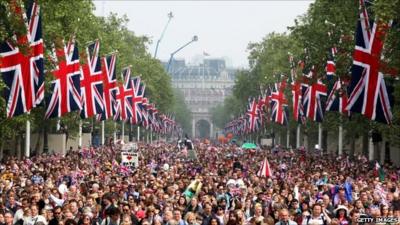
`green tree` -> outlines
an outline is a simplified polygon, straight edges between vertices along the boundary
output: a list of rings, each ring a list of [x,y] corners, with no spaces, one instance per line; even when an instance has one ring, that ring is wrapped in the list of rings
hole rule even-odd
[[[173,89],[173,103],[171,108],[170,106],[170,111],[168,111],[174,115],[175,115],[175,119],[181,126],[183,130],[183,132],[187,134],[191,134],[192,124],[192,114],[185,101],[183,93],[178,89]]]

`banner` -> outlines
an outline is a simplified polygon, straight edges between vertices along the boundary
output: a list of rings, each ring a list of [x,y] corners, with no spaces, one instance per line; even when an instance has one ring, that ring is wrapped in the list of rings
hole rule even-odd
[[[121,164],[124,166],[132,168],[137,168],[139,164],[138,159],[139,157],[137,152],[132,152],[124,151],[126,152],[121,152]]]

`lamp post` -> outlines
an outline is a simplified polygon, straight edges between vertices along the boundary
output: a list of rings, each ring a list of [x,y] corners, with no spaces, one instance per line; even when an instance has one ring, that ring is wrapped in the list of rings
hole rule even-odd
[[[182,46],[172,53],[171,54],[168,64],[167,68],[167,72],[169,72],[170,66],[174,55],[181,50],[190,44],[194,42],[198,41],[198,36],[196,35],[194,36],[193,36],[191,40]]]
[[[169,12],[168,15],[168,20],[162,32],[160,37],[157,42],[155,51],[154,56],[154,58],[156,58],[158,50],[159,45],[163,37],[170,22],[173,17],[173,13],[171,12]]]

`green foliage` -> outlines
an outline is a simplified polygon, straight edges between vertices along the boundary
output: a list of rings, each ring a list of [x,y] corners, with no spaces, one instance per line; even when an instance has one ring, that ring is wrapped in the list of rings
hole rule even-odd
[[[185,102],[183,92],[178,89],[173,89],[173,103],[172,107],[169,107],[169,113],[171,113],[175,116],[175,120],[182,126],[183,132],[187,134],[191,134],[192,124],[192,115],[190,110],[186,104]]]
[[[257,43],[250,43],[248,47],[250,69],[240,72],[236,80],[233,93],[234,97],[238,99],[240,103],[236,104],[234,111],[244,111],[249,97],[257,97],[266,86],[279,80],[281,75],[289,75],[288,51],[293,54],[296,62],[305,58],[307,53],[309,63],[315,66],[318,77],[324,79],[325,73],[325,66],[330,48],[335,45],[339,51],[336,57],[336,74],[343,79],[349,79],[355,42],[354,37],[359,10],[357,1],[341,1],[318,0],[311,4],[306,14],[297,18],[294,25],[288,28],[288,33],[279,34],[275,33],[267,34],[263,40]],[[342,122],[345,129],[352,132],[347,132],[347,137],[354,138],[363,135],[371,129],[375,129],[383,133],[385,137],[393,143],[400,144],[399,138],[400,128],[400,114],[399,106],[400,92],[399,81],[386,77],[384,81],[394,87],[395,108],[393,108],[394,120],[392,125],[371,122],[360,114],[355,113],[349,118],[343,117],[336,112],[327,112],[323,123],[324,127],[335,131]],[[400,0],[377,1],[373,5],[373,11],[383,22],[393,20],[393,25],[389,32],[385,41],[385,46],[383,54],[383,61],[390,67],[400,72],[400,27],[398,23],[400,19]],[[309,135],[316,130],[316,123],[308,122],[305,127]],[[292,107],[289,107],[290,111],[290,121],[289,128],[293,130],[297,124],[292,118]],[[215,118],[227,109],[225,105],[215,109]],[[283,131],[287,128],[272,123],[273,130]],[[291,91],[286,89],[286,96],[291,106]]]
[[[212,121],[218,128],[223,129],[227,123],[236,117],[240,115],[240,113],[244,113],[240,110],[244,109],[237,106],[241,103],[240,102],[235,96],[231,95],[231,96],[226,97],[223,104],[218,105],[215,107],[211,109],[211,113],[212,117],[211,116]]]
[[[45,59],[48,59],[56,42],[62,39],[67,40],[75,33],[81,57],[81,63],[86,59],[82,56],[88,43],[97,39],[100,39],[100,55],[102,56],[118,50],[117,61],[117,76],[119,81],[122,68],[132,65],[132,76],[141,76],[142,80],[146,85],[146,95],[149,99],[151,103],[155,103],[160,112],[164,112],[169,111],[174,99],[170,78],[165,71],[160,61],[152,58],[147,47],[151,42],[147,37],[135,35],[133,31],[128,30],[127,25],[128,19],[126,16],[120,17],[112,13],[106,17],[98,17],[94,15],[94,5],[92,1],[82,0],[38,0],[41,7],[43,34],[43,38],[45,46]],[[36,109],[32,110],[31,114],[17,117],[12,119],[5,119],[5,103],[4,98],[0,98],[0,141],[10,138],[14,132],[24,133],[26,119],[32,120],[32,131],[42,132],[45,128],[52,131],[56,125],[57,119],[43,120],[45,107],[40,107]],[[20,33],[25,32],[24,26],[15,14],[11,13],[8,0],[0,0],[0,40],[4,40],[9,38],[15,33]],[[61,122],[67,127],[70,136],[75,136],[78,131],[79,112],[72,112],[61,118]],[[49,60],[45,60],[45,68],[47,71],[45,75],[45,83],[46,91],[50,90],[50,83],[53,78],[50,72],[56,66]],[[114,127],[111,122],[106,122],[106,134],[113,133]],[[88,119],[83,122],[90,124],[93,119]],[[0,88],[4,88],[4,83],[0,80]]]

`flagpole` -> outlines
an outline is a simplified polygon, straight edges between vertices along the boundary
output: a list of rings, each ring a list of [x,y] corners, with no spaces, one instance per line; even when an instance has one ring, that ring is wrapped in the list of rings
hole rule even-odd
[[[371,162],[374,158],[374,145],[372,137],[372,130],[370,130],[369,133],[369,139],[368,152],[369,154],[368,153],[368,158]]]
[[[338,141],[338,154],[341,155],[343,154],[343,128],[342,123],[340,123],[339,128],[339,132],[338,136],[339,134]]]
[[[124,123],[125,123],[122,119],[121,123],[122,122],[121,134],[121,138],[124,143],[124,129],[125,131],[124,127]]]
[[[140,126],[137,126],[137,142],[141,141],[140,140]]]
[[[299,148],[300,146],[300,136],[301,128],[301,124],[297,124],[296,139],[296,148]]]
[[[79,123],[79,127],[78,142],[78,147],[82,147],[82,121],[80,118]]]
[[[59,131],[60,129],[60,118],[57,119],[56,130]]]
[[[319,149],[322,149],[322,123],[320,123],[322,122],[318,123],[318,143]]]
[[[25,144],[25,157],[29,158],[30,156],[30,122],[28,119],[26,122],[26,133],[25,137],[26,135]]]
[[[105,121],[103,121],[105,120],[101,121],[101,145],[104,145],[105,141]]]
[[[287,138],[286,143],[286,147],[289,148],[290,142],[290,131],[289,126],[288,124],[287,133]]]

